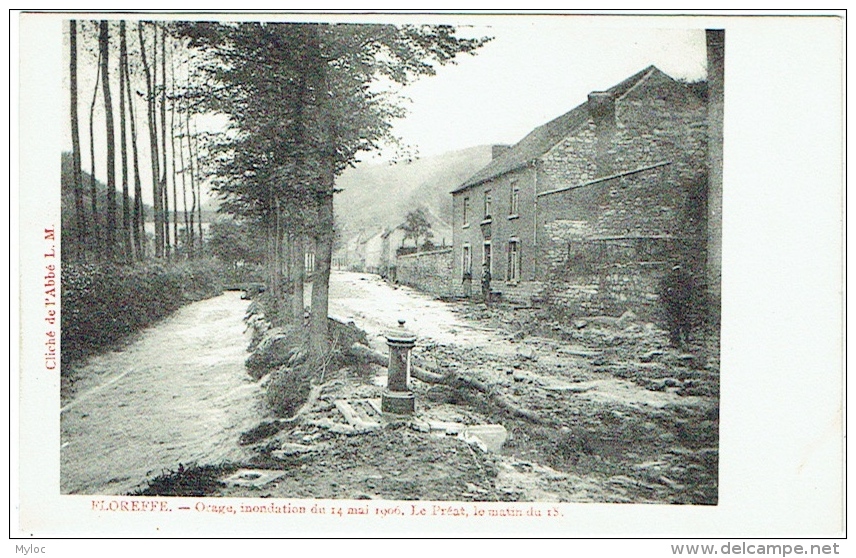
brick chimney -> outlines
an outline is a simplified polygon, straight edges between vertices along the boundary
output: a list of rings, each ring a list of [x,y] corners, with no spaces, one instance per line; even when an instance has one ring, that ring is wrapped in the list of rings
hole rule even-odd
[[[511,146],[507,144],[493,144],[492,147],[492,160],[499,157],[508,150]]]
[[[608,153],[615,131],[615,100],[612,94],[608,92],[593,92],[588,95],[588,105],[589,113],[595,125],[596,143],[595,149],[596,153],[596,176],[606,176],[613,172],[611,157]]]

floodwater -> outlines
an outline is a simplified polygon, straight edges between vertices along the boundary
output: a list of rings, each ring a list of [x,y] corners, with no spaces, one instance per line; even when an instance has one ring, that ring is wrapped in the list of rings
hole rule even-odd
[[[417,334],[420,340],[478,348],[494,354],[514,354],[514,350],[505,342],[505,336],[492,329],[478,326],[456,315],[451,304],[437,300],[433,297],[404,286],[392,286],[376,275],[337,271],[331,274],[329,313],[346,321],[352,320],[368,333],[370,343],[378,350],[386,350],[384,332],[398,326],[398,320],[405,320],[405,327]]]
[[[63,403],[61,415],[61,491],[65,494],[123,494],[145,484],[146,479],[191,463],[208,464],[240,460],[250,455],[237,444],[240,434],[256,425],[262,417],[261,389],[246,373],[244,365],[249,338],[242,320],[248,304],[237,292],[228,292],[220,296],[188,305],[140,334],[127,347],[92,358],[76,370],[75,394]]]

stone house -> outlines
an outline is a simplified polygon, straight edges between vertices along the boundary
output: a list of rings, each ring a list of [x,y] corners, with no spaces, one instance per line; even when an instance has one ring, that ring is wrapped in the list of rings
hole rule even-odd
[[[357,233],[349,236],[333,254],[333,266],[338,269],[353,271],[365,271],[367,266],[367,245],[372,238],[380,234],[381,229],[360,229]]]
[[[380,230],[375,232],[366,238],[361,247],[363,256],[364,268],[364,272],[379,274],[381,269],[385,264],[383,257],[384,241],[386,230]]]
[[[537,128],[512,147],[496,146],[492,161],[453,191],[453,260],[459,294],[463,294],[463,274],[472,273],[473,291],[477,293],[484,263],[491,271],[493,290],[512,300],[550,299],[582,313],[620,313],[627,309],[650,316],[656,311],[659,286],[664,275],[677,263],[687,265],[695,276],[704,277],[706,209],[706,108],[704,84],[683,84],[651,66],[606,90],[589,93],[587,102]]]

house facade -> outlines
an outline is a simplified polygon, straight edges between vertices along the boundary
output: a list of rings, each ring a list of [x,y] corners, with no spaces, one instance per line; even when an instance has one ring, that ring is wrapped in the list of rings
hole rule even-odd
[[[706,210],[706,104],[702,87],[678,82],[652,65],[608,90],[592,92],[585,103],[536,129],[512,147],[498,146],[490,163],[453,191],[453,256],[459,294],[465,294],[465,275],[470,272],[475,293],[485,267],[490,270],[493,289],[512,301],[547,297],[585,313],[619,313],[628,308],[643,314],[655,314],[662,275],[679,263],[704,277]]]

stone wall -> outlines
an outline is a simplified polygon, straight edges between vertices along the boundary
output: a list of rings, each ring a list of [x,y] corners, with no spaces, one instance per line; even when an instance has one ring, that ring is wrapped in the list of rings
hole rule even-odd
[[[451,296],[455,294],[457,285],[455,279],[452,247],[442,249],[400,256],[396,257],[396,281],[424,292],[440,296]]]
[[[670,254],[675,250],[672,238],[594,238],[582,235],[579,221],[556,219],[547,224],[545,228],[550,239],[544,252],[545,260],[550,267],[549,278],[545,283],[542,297],[550,303],[562,306],[575,315],[619,315],[628,309],[647,319],[658,320],[660,316],[658,304],[662,279],[671,267]]]
[[[592,133],[591,127],[585,127],[556,145],[538,164],[539,192],[560,190],[538,198],[541,275],[544,282],[544,298],[578,315],[604,314],[619,315],[627,309],[654,321],[660,317],[659,295],[663,278],[675,263],[685,266],[701,285],[704,281],[706,226],[706,134],[704,101],[683,86],[657,74],[616,102],[614,128],[607,134]],[[597,149],[592,145],[605,139],[609,141],[606,151],[610,165],[595,171],[589,160],[579,161],[580,147],[590,158]]]

